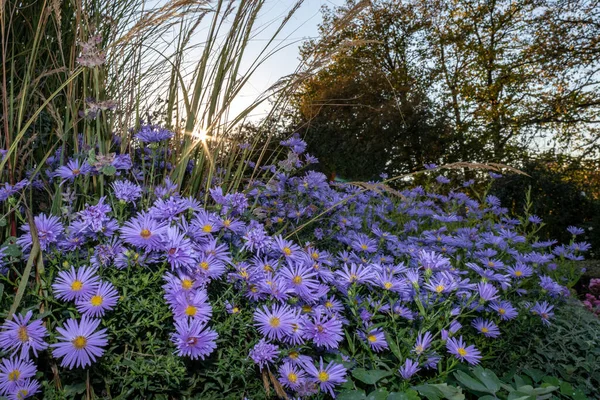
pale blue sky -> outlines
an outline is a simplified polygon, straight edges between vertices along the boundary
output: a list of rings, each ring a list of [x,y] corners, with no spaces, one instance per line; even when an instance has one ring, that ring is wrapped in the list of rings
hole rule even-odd
[[[299,64],[299,47],[304,40],[318,36],[318,25],[321,21],[321,6],[326,5],[332,8],[344,4],[345,0],[305,0],[302,6],[295,13],[279,36],[279,47],[284,47],[261,65],[250,80],[238,98],[232,105],[231,115],[235,115],[246,108],[263,92],[280,78],[294,72]],[[258,54],[283,19],[289,12],[296,1],[290,0],[267,0],[257,23],[260,32],[252,41],[248,49],[248,60],[254,60],[253,54]],[[264,104],[252,114],[252,120],[256,120],[265,115],[269,104]],[[262,32],[260,27],[265,27]]]

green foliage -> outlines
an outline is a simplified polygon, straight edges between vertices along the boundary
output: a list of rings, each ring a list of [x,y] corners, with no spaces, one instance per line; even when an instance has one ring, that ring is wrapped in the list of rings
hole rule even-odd
[[[574,300],[558,309],[552,325],[545,329],[532,329],[508,337],[504,352],[499,354],[496,361],[484,364],[501,375],[509,376],[513,373],[523,373],[534,374],[539,371],[536,377],[531,376],[536,382],[540,382],[540,375],[554,376],[562,381],[564,387],[572,387],[575,392],[582,393],[589,396],[597,394],[597,389],[600,385],[600,321]]]

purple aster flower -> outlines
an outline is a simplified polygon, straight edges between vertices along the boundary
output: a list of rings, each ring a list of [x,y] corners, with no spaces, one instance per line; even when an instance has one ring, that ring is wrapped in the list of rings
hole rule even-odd
[[[279,354],[279,347],[268,342],[263,338],[256,344],[250,352],[249,355],[251,357],[255,364],[259,365],[261,371],[266,365],[275,361]]]
[[[321,357],[318,368],[312,363],[306,363],[304,367],[312,382],[318,384],[322,392],[328,392],[331,396],[335,398],[334,387],[347,381],[345,378],[347,369],[341,364],[336,363],[332,361],[325,367]]]
[[[485,282],[481,282],[477,284],[477,288],[480,298],[483,302],[488,301],[494,300],[498,299],[498,291],[495,286],[489,283]]]
[[[532,223],[537,225],[541,224],[543,220],[539,216],[535,215],[531,215],[530,217],[529,215],[528,221]]]
[[[304,383],[306,375],[304,371],[296,365],[289,362],[285,362],[279,369],[279,380],[283,386],[287,387],[291,389],[295,389]]]
[[[202,322],[207,322],[210,318],[212,314],[212,308],[208,301],[207,293],[205,289],[198,289],[190,293],[180,292],[176,297],[173,311],[176,319],[186,318],[188,317],[196,319]]]
[[[43,340],[48,334],[47,330],[43,325],[41,320],[36,320],[29,322],[33,315],[32,311],[28,311],[25,316],[14,314],[14,321],[10,321],[6,320],[2,326],[2,331],[0,334],[0,348],[6,351],[21,351],[20,358],[25,359],[29,358],[29,349],[31,348],[35,356],[38,357],[38,352],[47,348],[48,344]]]
[[[432,342],[433,338],[432,334],[428,331],[427,331],[423,334],[424,333],[419,333],[413,350],[418,355],[420,355],[429,348]]]
[[[403,379],[408,380],[419,371],[420,371],[419,364],[418,362],[412,360],[407,358],[404,365],[399,369],[399,372]]]
[[[59,237],[63,232],[64,228],[58,217],[52,216],[47,216],[44,214],[40,214],[34,218],[34,223],[36,227],[41,250],[44,251],[48,250],[51,244],[56,243]],[[17,241],[17,243],[25,253],[32,245],[32,241],[29,224],[25,224],[20,228],[25,232]]]
[[[68,161],[67,166],[62,166],[57,169],[54,173],[54,177],[59,177],[68,180],[73,180],[77,177],[81,175],[85,175],[89,174],[92,168],[89,164],[85,162],[81,163],[76,159],[72,159]]]
[[[500,316],[501,320],[508,320],[516,318],[518,316],[518,312],[512,305],[509,301],[503,301],[497,302],[495,301],[490,304],[490,308],[496,311]]]
[[[300,265],[290,266],[288,265],[278,272],[285,278],[285,279],[289,287],[293,289],[296,293],[306,301],[315,300],[313,293],[317,292],[319,288],[319,283],[316,278],[317,274],[313,269],[313,268],[307,265]]]
[[[343,338],[342,322],[335,316],[327,316],[318,311],[317,311],[314,316],[306,322],[305,329],[306,338],[313,340],[313,342],[319,346],[335,349]]]
[[[132,245],[144,248],[150,250],[160,250],[162,246],[162,236],[166,233],[167,227],[166,223],[160,223],[155,220],[147,213],[140,213],[137,217],[133,218],[125,223],[121,230],[121,236],[124,241]]]
[[[183,268],[191,269],[195,264],[194,254],[191,241],[187,238],[175,227],[168,227],[166,233],[164,236],[163,249],[166,253],[166,258],[172,269]]]
[[[97,357],[101,357],[105,351],[103,347],[107,345],[107,341],[106,328],[96,331],[101,321],[98,319],[87,318],[84,314],[79,322],[74,319],[68,319],[65,323],[64,328],[57,327],[59,343],[49,345],[54,348],[53,352],[53,356],[57,358],[64,357],[60,365],[72,369],[75,367],[85,367],[95,362]]]
[[[533,269],[524,263],[518,261],[514,267],[506,266],[506,271],[512,276],[516,278],[523,278],[531,276],[533,273]]]
[[[493,322],[482,318],[477,318],[472,321],[472,326],[476,328],[482,334],[487,337],[495,338],[501,335],[497,325]]]
[[[194,360],[198,358],[203,360],[216,349],[216,341],[218,334],[213,330],[206,326],[206,322],[202,322],[196,319],[190,320],[186,318],[175,321],[176,333],[171,335],[171,340],[177,347],[177,354],[180,356],[187,356]]]
[[[122,180],[120,181],[116,181],[112,183],[112,187],[116,198],[126,203],[133,203],[137,201],[142,195],[142,188],[138,185],[131,182],[127,180]]]
[[[290,307],[286,305],[273,305],[270,310],[265,306],[260,309],[255,311],[254,316],[254,320],[260,333],[270,339],[276,339],[280,340],[287,336],[292,335],[293,331],[293,324],[298,322],[297,321],[296,315]]]
[[[350,243],[350,246],[356,251],[362,251],[368,253],[373,253],[377,251],[377,241],[368,237],[367,235],[363,234],[356,234],[354,238]]]
[[[99,317],[104,316],[105,312],[113,309],[117,303],[119,296],[118,292],[110,282],[101,282],[95,290],[91,291],[85,295],[77,298],[75,301],[76,307],[79,312],[90,317]]]
[[[388,345],[383,331],[380,327],[366,332],[359,332],[359,336],[368,343],[372,350],[376,352],[380,352],[386,349],[388,349]]]
[[[277,250],[283,255],[288,262],[292,261],[296,261],[300,259],[301,249],[298,245],[295,244],[291,241],[286,240],[281,236],[275,236],[274,239]]]
[[[467,361],[469,364],[474,365],[478,364],[481,358],[480,352],[473,345],[469,346],[466,346],[461,335],[461,338],[449,338],[446,344],[447,349],[449,353],[454,355],[455,357],[461,361]]]
[[[27,379],[34,377],[37,371],[33,362],[25,359],[12,358],[10,359],[7,358],[2,360],[0,367],[0,394],[5,395],[13,393],[18,386],[26,382]]]
[[[295,133],[293,136],[286,140],[281,141],[280,144],[283,146],[290,147],[294,153],[300,154],[304,152],[306,150],[307,144],[306,142],[301,139],[300,140],[299,134]]]
[[[585,232],[584,229],[577,227],[573,226],[569,226],[568,228],[567,226],[567,231],[573,235],[573,236],[577,236],[582,234]]]
[[[58,277],[53,285],[54,294],[57,299],[69,301],[83,297],[96,290],[99,284],[99,278],[96,274],[96,270],[91,267],[83,266],[75,270],[75,267],[71,267],[70,271],[62,271],[58,273]]]
[[[444,176],[440,175],[436,177],[436,181],[441,184],[447,184],[451,182],[451,180]]]
[[[144,143],[155,143],[170,139],[174,136],[174,133],[166,129],[156,125],[142,125],[139,130],[134,136],[135,138]]]
[[[542,303],[536,302],[536,304],[531,308],[531,312],[536,315],[540,316],[544,325],[548,326],[550,323],[549,319],[554,316],[553,310],[554,306],[550,305],[547,301],[543,301]]]
[[[335,271],[335,276],[339,279],[338,283],[344,286],[348,286],[354,283],[359,284],[366,283],[370,283],[374,278],[374,276],[370,269],[360,265],[352,263],[349,268],[346,263],[340,270]]]
[[[36,394],[40,389],[40,385],[38,381],[34,379],[24,379],[23,382],[15,385],[12,392],[7,394],[8,400],[22,400],[30,397]]]

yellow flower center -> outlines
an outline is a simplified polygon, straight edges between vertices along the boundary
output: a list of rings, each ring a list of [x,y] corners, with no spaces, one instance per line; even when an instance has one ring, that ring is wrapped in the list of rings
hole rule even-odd
[[[424,350],[423,346],[419,345],[418,344],[415,348],[416,353],[419,354],[423,352]]]
[[[318,377],[319,381],[323,382],[327,382],[329,379],[329,374],[325,371],[320,371]]]
[[[489,331],[490,330],[486,327],[482,327],[481,330],[482,333],[488,333]]]
[[[370,335],[367,337],[368,341],[372,343],[377,341],[377,339],[375,335]]]
[[[269,321],[269,325],[272,327],[276,328],[280,326],[280,319],[277,317],[271,317]]]
[[[99,295],[95,295],[91,297],[90,301],[91,305],[96,307],[102,305],[103,301],[103,297]]]
[[[80,174],[80,169],[73,169],[72,171],[73,175],[77,175]]]
[[[25,399],[29,393],[30,392],[26,389],[22,389],[17,392],[17,398],[20,399]]]
[[[144,239],[148,239],[151,235],[151,231],[147,229],[143,229],[140,233],[140,236]]]
[[[302,283],[302,277],[298,275],[296,276],[292,279],[292,282],[297,285],[301,283]]]
[[[284,252],[285,256],[290,256],[292,254],[292,250],[288,247],[284,247],[283,250],[283,254]]]
[[[72,343],[75,348],[79,350],[85,348],[85,347],[87,344],[87,339],[83,336],[77,336],[76,338],[72,340]]]
[[[327,308],[331,308],[333,307],[333,303],[329,301],[328,300],[325,304],[326,309]]]
[[[358,276],[356,274],[352,273],[350,276],[350,282],[354,282],[358,280]]]
[[[250,276],[249,275],[247,271],[246,270],[242,270],[240,273],[240,277],[241,276],[246,279]]]
[[[317,325],[317,330],[319,333],[323,333],[324,331],[324,329],[322,325]]]
[[[193,281],[189,279],[184,279],[181,281],[181,285],[184,290],[189,290],[191,289],[193,285]]]
[[[239,308],[237,307],[233,307],[232,312],[234,314],[239,313]]]
[[[312,307],[309,305],[303,305],[302,307],[302,311],[306,313],[310,313],[312,311]]]
[[[489,260],[487,264],[489,267],[493,267],[495,266],[494,262],[490,261]]]
[[[202,229],[203,231],[203,232],[207,233],[211,233],[212,231],[212,226],[209,224],[205,224],[207,225],[204,225]]]
[[[82,281],[76,280],[71,284],[71,289],[74,291],[79,291],[82,289],[83,285]]]
[[[265,264],[263,268],[264,271],[267,272],[273,272],[273,268],[268,264]]]
[[[387,290],[391,289],[393,285],[391,282],[385,282],[384,284],[384,288]]]
[[[362,250],[367,250],[368,246],[365,244],[363,244],[360,246]]]
[[[465,357],[467,355],[467,351],[463,348],[458,348],[458,350],[457,350],[460,356]]]
[[[205,261],[202,261],[200,264],[201,269],[206,270],[210,269],[209,268],[209,264]]]
[[[258,287],[257,289],[256,285],[251,285],[250,287],[250,291],[254,293],[258,292]]]
[[[229,227],[231,224],[231,220],[227,219],[224,222],[223,220],[223,224],[225,227]]]
[[[19,378],[21,374],[19,370],[16,369],[14,370],[8,374],[8,380],[11,381],[17,381]]]
[[[313,252],[311,256],[312,256],[313,260],[317,260],[319,258],[319,254],[317,252]]]
[[[440,284],[441,285],[437,285],[435,289],[436,292],[439,293],[443,292],[445,288],[444,286]]]
[[[288,381],[291,383],[296,383],[297,381],[297,376],[294,372],[290,372],[287,376]]]
[[[188,305],[185,310],[185,314],[191,317],[196,315],[196,311],[197,311],[196,307],[192,306],[193,305]]]
[[[289,353],[289,357],[292,359],[297,359],[299,357],[299,353],[296,351],[292,351]]]
[[[18,338],[21,342],[25,342],[29,340],[29,337],[26,326],[20,326],[18,330]]]
[[[502,315],[504,315],[506,312],[506,310],[502,308],[501,308],[497,311]]]
[[[523,272],[519,270],[518,270],[516,271],[515,272],[515,276],[519,277],[523,275]]]

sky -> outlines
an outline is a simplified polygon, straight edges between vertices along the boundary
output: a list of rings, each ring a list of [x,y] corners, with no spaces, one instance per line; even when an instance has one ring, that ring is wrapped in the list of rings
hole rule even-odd
[[[230,115],[236,115],[248,106],[281,77],[293,73],[299,65],[299,47],[304,40],[318,37],[318,24],[322,21],[320,8],[324,5],[334,8],[346,2],[342,0],[305,0],[301,7],[297,10],[282,32],[280,33],[277,47],[282,48],[257,69],[236,100],[232,104]],[[254,60],[253,55],[258,54],[279,25],[281,21],[289,12],[296,1],[292,0],[267,0],[257,23],[257,27],[265,27],[251,41],[247,49],[248,55],[248,60]],[[266,115],[270,105],[265,102],[249,116],[251,120],[257,120]]]

